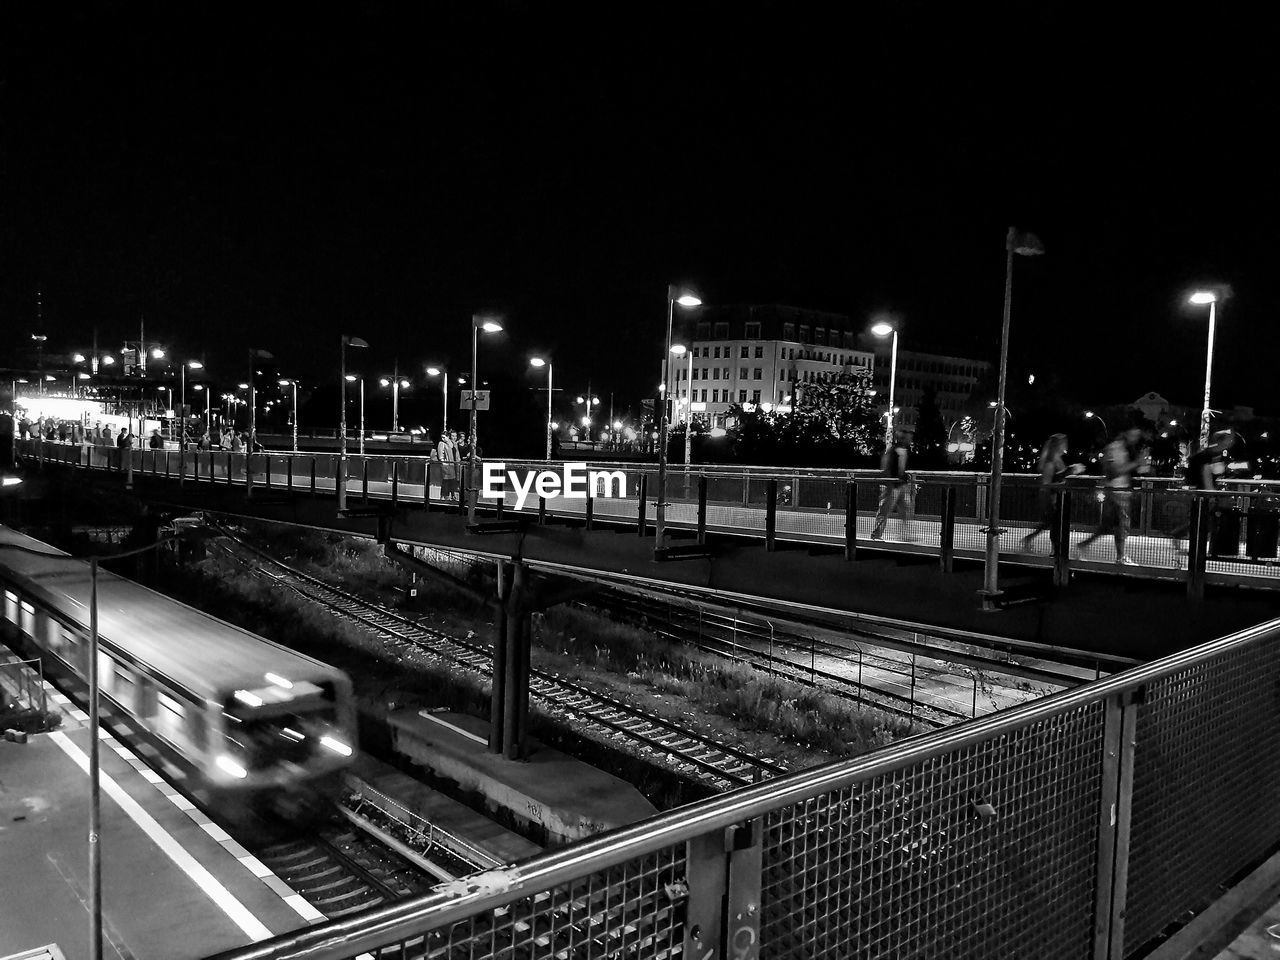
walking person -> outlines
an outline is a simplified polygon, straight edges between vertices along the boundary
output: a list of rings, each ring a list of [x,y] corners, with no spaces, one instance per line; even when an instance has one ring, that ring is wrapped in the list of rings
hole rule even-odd
[[[1139,445],[1142,439],[1142,430],[1137,427],[1131,427],[1120,433],[1104,450],[1105,485],[1102,512],[1098,528],[1072,551],[1072,557],[1077,560],[1097,540],[1109,533],[1113,535],[1115,544],[1115,563],[1131,567],[1134,563],[1125,552],[1130,523],[1132,474],[1149,471],[1149,459],[1141,454]]]
[[[1185,489],[1193,491],[1214,491],[1218,489],[1218,480],[1226,471],[1229,460],[1229,453],[1236,443],[1236,434],[1230,430],[1222,430],[1214,433],[1205,447],[1189,457],[1184,469]],[[1191,522],[1187,519],[1174,528],[1169,535],[1172,539],[1181,539],[1188,536]],[[1186,556],[1189,546],[1177,548],[1179,555]]]
[[[903,540],[914,541],[913,528],[914,513],[913,494],[913,479],[906,469],[909,454],[910,436],[903,430],[895,433],[894,443],[886,449],[881,460],[881,490],[879,506],[872,536],[872,540],[883,540],[885,527],[890,513],[900,508],[902,512]]]
[[[1083,464],[1066,465],[1067,439],[1066,434],[1056,433],[1049,437],[1042,449],[1039,460],[1040,483],[1038,492],[1040,519],[1038,525],[1022,538],[1023,549],[1030,549],[1036,537],[1044,531],[1049,530],[1053,556],[1057,556],[1059,549],[1058,514],[1062,491],[1067,477],[1083,472]]]

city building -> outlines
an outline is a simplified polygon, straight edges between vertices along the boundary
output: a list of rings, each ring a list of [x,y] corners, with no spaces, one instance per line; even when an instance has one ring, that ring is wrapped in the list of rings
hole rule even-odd
[[[932,388],[945,424],[949,426],[966,415],[972,416],[996,396],[995,374],[991,363],[967,358],[898,349],[894,402],[899,409],[898,422],[907,426],[915,426],[919,406],[926,392]],[[878,395],[887,397],[890,383],[891,341],[862,333],[859,338],[859,346],[874,353],[873,383]],[[986,390],[990,395],[974,396],[980,390]]]
[[[668,371],[667,394],[674,399],[673,423],[684,422],[691,403],[693,417],[704,418],[710,427],[725,427],[729,409],[736,404],[770,410],[789,411],[805,384],[872,367],[873,354],[857,345],[857,332],[847,316],[776,304],[756,305],[706,306],[695,312],[676,333],[676,340],[690,349],[685,355],[673,357]]]

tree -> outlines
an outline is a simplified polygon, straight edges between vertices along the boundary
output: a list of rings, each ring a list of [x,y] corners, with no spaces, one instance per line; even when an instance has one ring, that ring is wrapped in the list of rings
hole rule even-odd
[[[728,416],[734,424],[730,434],[737,459],[764,464],[825,465],[854,463],[869,456],[879,435],[877,418],[872,403],[870,370],[860,371],[806,384],[790,412],[765,411],[759,404],[747,408],[735,404]]]
[[[927,387],[924,392],[918,408],[914,444],[914,461],[921,469],[943,469],[946,465],[947,428],[937,401],[937,393],[935,388]]]

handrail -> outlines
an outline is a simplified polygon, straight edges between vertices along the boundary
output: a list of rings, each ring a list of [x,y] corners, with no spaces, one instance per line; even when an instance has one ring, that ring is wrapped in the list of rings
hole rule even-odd
[[[330,922],[239,950],[220,954],[210,960],[340,960],[402,940],[418,936],[624,862],[766,814],[781,807],[828,793],[1028,726],[1125,691],[1132,691],[1238,648],[1250,646],[1280,634],[1279,618],[1046,698],[945,729],[912,737],[863,757],[790,774],[666,812],[640,824],[624,827],[509,867],[445,885],[428,894],[344,920]]]

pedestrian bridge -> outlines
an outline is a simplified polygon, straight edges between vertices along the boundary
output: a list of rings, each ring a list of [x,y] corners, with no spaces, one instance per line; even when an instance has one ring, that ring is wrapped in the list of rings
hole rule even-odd
[[[1225,590],[1228,584],[1272,582],[1265,556],[1250,557],[1246,521],[1234,555],[1209,554],[1214,529],[1197,528],[1202,597],[1188,597],[1189,573],[1172,562],[1107,577],[1077,576],[1050,601],[983,614],[976,600],[982,485],[972,477],[926,476],[920,482],[914,543],[891,521],[888,542],[868,548],[875,479],[843,472],[677,471],[669,486],[675,523],[691,544],[702,534],[710,555],[663,562],[654,559],[647,474],[632,468],[623,500],[543,501],[512,526],[513,499],[491,503],[476,526],[438,497],[424,463],[356,461],[347,516],[334,511],[333,461],[319,456],[131,453],[47,444],[22,446],[22,456],[51,471],[67,463],[91,479],[165,504],[319,527],[468,552],[609,582],[640,582],[812,611],[946,625],[948,629],[1141,656],[1147,663],[1040,701],[897,743],[868,756],[787,775],[659,815],[651,820],[435,889],[431,894],[224,954],[218,960],[345,960],[431,957],[558,958],[865,958],[1020,957],[1125,960],[1202,935],[1200,915],[1231,884],[1260,866],[1280,843],[1280,623],[1273,619],[1278,593]],[[1174,503],[1208,504],[1206,497],[1149,486],[1139,490],[1133,536],[1150,538],[1151,558],[1176,555]],[[1115,565],[1002,550],[1011,579],[1065,559],[1067,574]],[[1016,538],[1034,519],[1032,486],[1013,484],[1010,530]],[[1231,493],[1244,518],[1273,495],[1266,489]],[[1095,509],[1087,492],[1068,501],[1071,537],[1083,536],[1073,511]]]

